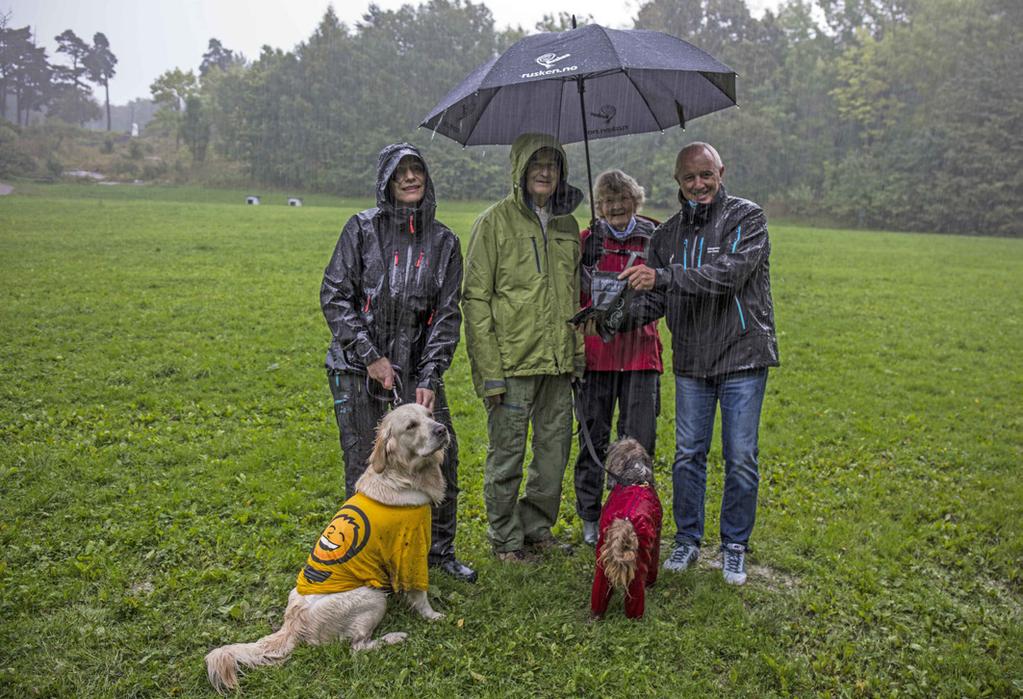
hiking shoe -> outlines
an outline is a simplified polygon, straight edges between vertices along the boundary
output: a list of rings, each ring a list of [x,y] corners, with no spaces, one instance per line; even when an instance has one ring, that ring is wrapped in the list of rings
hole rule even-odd
[[[599,535],[599,521],[594,521],[582,520],[583,530],[583,542],[591,546],[595,546],[597,544]]]
[[[558,542],[552,535],[547,537],[533,541],[527,542],[528,549],[535,554],[540,554],[552,551],[558,551],[568,556],[574,555],[574,549],[571,544]]]
[[[440,562],[435,564],[431,562],[430,565],[437,568],[446,574],[458,580],[474,584],[477,580],[477,572],[461,561],[460,561],[452,555],[445,558]]]
[[[536,563],[537,559],[535,555],[522,549],[509,551],[495,552],[495,555],[498,560],[505,563],[528,564]]]
[[[747,576],[745,569],[745,548],[742,544],[732,543],[722,545],[723,557],[723,574],[725,582],[732,585],[742,585],[746,582]]]
[[[699,556],[699,547],[690,543],[683,543],[676,546],[669,557],[664,561],[663,569],[676,572],[683,572],[696,562]]]

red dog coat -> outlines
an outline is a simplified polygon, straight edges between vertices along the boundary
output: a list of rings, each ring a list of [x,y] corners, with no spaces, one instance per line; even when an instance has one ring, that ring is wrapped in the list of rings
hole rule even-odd
[[[631,522],[639,542],[636,573],[625,595],[625,611],[628,618],[638,618],[644,616],[645,588],[656,583],[659,561],[662,510],[660,502],[654,489],[648,485],[616,486],[612,490],[602,510],[599,527],[600,531],[597,547],[598,556],[604,545],[604,533],[615,519],[625,519]],[[613,591],[608,582],[603,569],[598,562],[593,583],[591,597],[591,612],[598,617],[604,614]]]

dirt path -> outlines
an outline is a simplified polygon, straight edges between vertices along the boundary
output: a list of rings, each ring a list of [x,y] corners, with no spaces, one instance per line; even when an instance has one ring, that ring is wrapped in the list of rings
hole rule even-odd
[[[0,182],[0,196],[7,195],[13,192],[13,186]]]

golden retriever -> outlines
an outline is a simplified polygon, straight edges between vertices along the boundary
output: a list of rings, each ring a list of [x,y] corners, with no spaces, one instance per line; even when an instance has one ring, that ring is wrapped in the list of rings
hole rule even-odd
[[[379,423],[374,448],[365,471],[356,484],[356,494],[344,504],[313,547],[309,559],[289,597],[281,629],[253,643],[227,645],[214,649],[205,658],[209,682],[221,694],[238,686],[239,667],[281,663],[299,643],[314,645],[349,638],[353,652],[404,641],[408,634],[401,632],[389,633],[374,641],[372,635],[385,612],[389,591],[403,591],[410,606],[426,619],[435,620],[444,616],[432,609],[427,598],[426,565],[430,529],[429,506],[439,504],[444,496],[444,481],[440,466],[450,439],[446,428],[422,405],[405,403],[387,414]],[[355,588],[321,594],[308,592],[326,584],[347,575],[341,585]],[[379,559],[374,573],[366,562],[373,556]],[[425,549],[422,521],[425,507]],[[402,571],[408,571],[408,578],[401,578]]]

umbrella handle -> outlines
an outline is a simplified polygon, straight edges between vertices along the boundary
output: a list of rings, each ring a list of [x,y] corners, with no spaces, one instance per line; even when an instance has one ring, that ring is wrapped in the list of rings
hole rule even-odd
[[[580,101],[580,105],[583,131],[587,173],[589,200],[591,212],[590,230],[593,231],[597,220],[593,195],[593,190],[589,146],[584,93],[585,93],[584,79],[580,78],[576,78]]]

